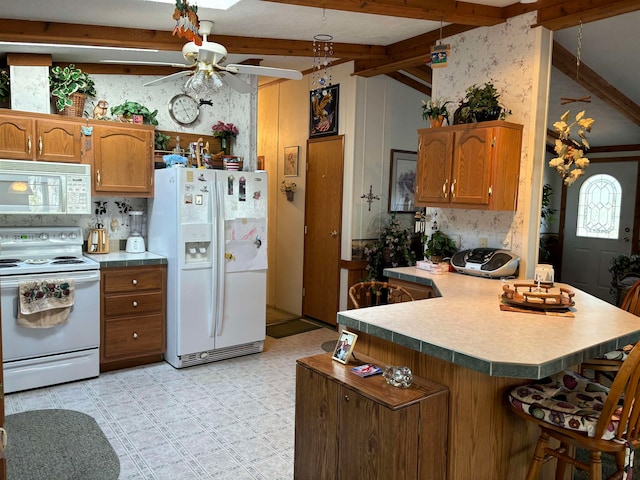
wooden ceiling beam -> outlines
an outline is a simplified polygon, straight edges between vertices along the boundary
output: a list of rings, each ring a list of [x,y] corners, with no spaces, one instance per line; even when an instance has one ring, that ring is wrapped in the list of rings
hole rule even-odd
[[[637,125],[640,125],[640,106],[610,84],[602,77],[583,62],[580,64],[579,75],[576,74],[577,66],[577,62],[575,57],[567,50],[554,40],[552,54],[552,62],[553,66],[605,102]]]
[[[417,78],[422,81],[430,85],[432,84],[432,69],[426,65],[422,65],[414,67],[406,67],[403,71],[410,75]]]
[[[407,18],[455,23],[477,26],[492,26],[505,21],[502,8],[472,3],[450,0],[373,0],[369,1],[355,0],[265,0],[275,3],[353,12]]]
[[[536,26],[543,26],[548,29],[554,31],[576,26],[581,22],[586,23],[640,10],[640,2],[637,0],[574,0],[562,2],[544,2],[538,9],[538,17]]]
[[[386,75],[410,87],[411,88],[421,92],[430,97],[431,97],[432,93],[432,89],[427,85],[425,85],[409,77],[398,72],[391,72]]]
[[[440,38],[440,30],[430,32],[401,41],[386,47],[387,57],[385,60],[360,60],[355,62],[354,69],[354,75],[366,77],[371,77],[376,75],[390,73],[399,70],[423,65],[430,60],[430,47],[436,43]],[[462,25],[449,25],[443,28],[442,36],[444,38],[477,28],[472,26]]]
[[[167,31],[136,29],[62,23],[0,19],[0,41],[39,43],[57,43],[75,45],[104,46],[127,48],[144,48],[165,51],[180,51],[186,41]],[[311,41],[217,35],[213,35],[212,39],[224,45],[230,54],[274,55],[313,57]],[[386,51],[384,46],[339,43],[334,43],[334,50],[342,58],[357,59],[386,58]]]

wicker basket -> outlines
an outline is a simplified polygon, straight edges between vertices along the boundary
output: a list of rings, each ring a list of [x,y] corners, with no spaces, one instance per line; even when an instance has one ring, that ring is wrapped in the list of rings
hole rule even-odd
[[[81,93],[75,93],[69,95],[73,103],[71,106],[67,106],[61,111],[59,113],[64,116],[82,117],[83,116],[85,100],[86,100],[86,95]]]

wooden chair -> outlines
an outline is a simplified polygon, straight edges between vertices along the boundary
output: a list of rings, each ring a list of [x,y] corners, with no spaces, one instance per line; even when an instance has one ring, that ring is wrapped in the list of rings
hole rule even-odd
[[[627,357],[634,345],[628,345],[620,349],[608,352],[601,356],[584,362],[580,366],[580,371],[583,375],[588,371],[593,371],[595,380],[602,383],[607,381],[611,381]],[[620,308],[640,317],[640,280],[637,280],[627,292],[620,306]]]
[[[566,370],[555,376],[551,381],[517,387],[509,393],[508,398],[512,410],[521,417],[538,425],[541,430],[525,480],[537,480],[543,462],[552,457],[557,458],[555,479],[565,478],[565,471],[568,465],[573,465],[579,469],[588,471],[590,480],[602,480],[601,453],[606,452],[614,455],[617,470],[609,479],[621,479],[631,451],[628,447],[636,448],[640,443],[640,347],[635,346],[620,368],[610,389],[571,370]],[[589,453],[589,464],[575,459],[575,447],[586,449]],[[550,437],[561,442],[557,448],[549,448]]]
[[[400,286],[391,285],[386,282],[374,281],[358,282],[349,288],[349,295],[356,309],[357,308],[410,301],[414,301],[413,297],[407,290]]]

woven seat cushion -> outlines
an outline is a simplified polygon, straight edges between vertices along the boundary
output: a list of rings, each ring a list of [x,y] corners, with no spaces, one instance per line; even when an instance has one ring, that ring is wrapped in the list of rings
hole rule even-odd
[[[615,360],[624,361],[628,356],[632,349],[633,349],[634,345],[630,344],[623,347],[622,348],[607,352],[601,356],[595,357],[598,359]]]
[[[568,429],[576,431],[586,432],[588,436],[593,437],[600,414],[609,391],[607,387],[582,376],[571,370],[565,370],[552,377],[548,377],[535,384],[525,385],[515,388],[509,393],[508,398],[512,406],[542,421]],[[614,416],[602,438],[606,440],[614,438],[620,418]]]

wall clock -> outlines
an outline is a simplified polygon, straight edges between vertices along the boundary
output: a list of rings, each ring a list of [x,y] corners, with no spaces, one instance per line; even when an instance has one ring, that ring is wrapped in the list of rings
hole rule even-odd
[[[194,123],[198,119],[200,111],[200,106],[197,100],[185,94],[178,94],[169,101],[168,107],[171,118],[177,123],[183,125],[189,125]]]

